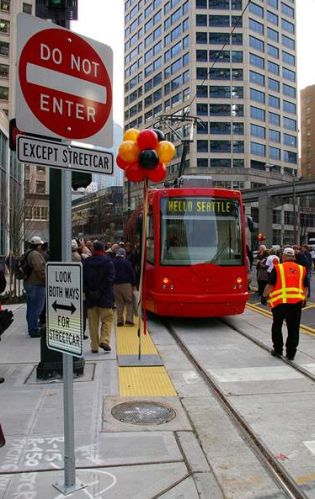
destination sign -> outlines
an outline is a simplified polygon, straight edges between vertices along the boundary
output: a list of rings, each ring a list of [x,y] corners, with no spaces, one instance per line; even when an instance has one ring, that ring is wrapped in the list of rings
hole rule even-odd
[[[166,198],[162,200],[166,214],[173,215],[177,214],[181,215],[185,214],[202,215],[206,215],[213,214],[225,216],[236,216],[238,212],[238,202],[232,199],[208,198],[203,197],[193,198],[192,197],[186,198],[181,197],[179,198]]]

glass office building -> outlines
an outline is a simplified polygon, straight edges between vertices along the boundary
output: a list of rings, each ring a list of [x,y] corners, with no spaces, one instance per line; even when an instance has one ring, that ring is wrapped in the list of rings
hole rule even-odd
[[[161,115],[189,113],[200,118],[187,157],[187,171],[197,168],[200,173],[210,173],[216,184],[227,187],[254,188],[272,181],[273,176],[280,178],[281,174],[293,175],[298,167],[298,145],[296,55],[296,16],[294,0],[258,0],[250,2],[247,8],[248,0],[126,0],[125,5],[125,128],[149,128],[155,126]],[[179,153],[169,168],[170,175],[176,175],[180,160]]]

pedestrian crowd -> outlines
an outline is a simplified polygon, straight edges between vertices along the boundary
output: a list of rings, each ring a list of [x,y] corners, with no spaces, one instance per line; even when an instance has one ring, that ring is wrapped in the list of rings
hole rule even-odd
[[[140,259],[139,248],[133,249],[130,242],[106,243],[100,240],[90,241],[84,241],[84,239],[73,239],[71,245],[73,262],[82,262],[83,268],[83,321],[84,339],[88,339],[86,332],[86,324],[88,320],[91,352],[98,353],[100,348],[107,352],[111,351],[110,340],[111,332],[115,314],[113,310],[117,309],[117,326],[134,326],[134,312],[135,292],[139,279]],[[26,318],[29,337],[41,337],[41,328],[45,326],[46,318],[46,308],[45,304],[46,290],[46,277],[45,273],[46,263],[49,259],[49,248],[39,236],[34,236],[29,242],[27,250],[21,258],[7,259],[7,266],[11,265],[14,260],[14,272],[18,279],[23,279],[27,307]]]

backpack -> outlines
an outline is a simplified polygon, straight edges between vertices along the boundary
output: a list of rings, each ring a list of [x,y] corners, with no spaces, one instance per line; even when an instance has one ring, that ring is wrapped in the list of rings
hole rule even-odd
[[[17,259],[15,267],[15,271],[14,271],[16,279],[20,280],[24,280],[28,278],[30,275],[32,271],[32,267],[28,262],[28,256],[32,250],[30,250],[24,254],[19,258]]]

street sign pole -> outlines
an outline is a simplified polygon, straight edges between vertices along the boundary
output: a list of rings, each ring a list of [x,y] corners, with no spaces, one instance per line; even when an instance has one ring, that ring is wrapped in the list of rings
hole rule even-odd
[[[86,486],[83,482],[76,480],[75,459],[74,432],[74,405],[73,382],[73,358],[71,354],[67,353],[63,353],[63,377],[64,385],[63,389],[64,399],[64,484],[57,483],[53,486],[65,495],[67,495]],[[62,219],[61,223],[62,231],[62,260],[65,262],[71,262],[71,236],[72,232],[71,209],[71,171],[62,170],[62,177],[61,205]]]

